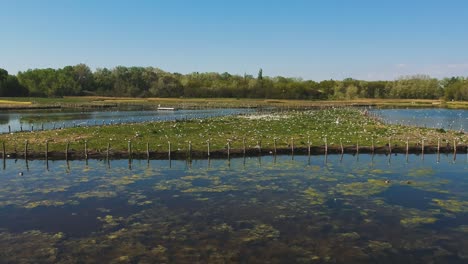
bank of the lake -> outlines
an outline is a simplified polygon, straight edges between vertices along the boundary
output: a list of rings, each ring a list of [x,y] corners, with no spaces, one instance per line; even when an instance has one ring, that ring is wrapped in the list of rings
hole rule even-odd
[[[127,157],[130,153],[137,157],[167,157],[169,153],[175,158],[185,158],[192,155],[196,157],[236,155],[251,154],[284,153],[363,152],[434,152],[438,150],[442,152],[466,152],[467,135],[463,132],[439,129],[419,128],[385,124],[368,112],[353,108],[328,108],[320,110],[280,112],[276,113],[221,117],[180,121],[155,122],[89,127],[80,127],[46,131],[24,132],[0,135],[0,140],[5,147],[5,156],[17,157],[26,155],[31,158],[72,158],[93,157],[99,158],[110,157]]]
[[[127,106],[154,107],[159,105],[164,106],[176,107],[182,109],[231,108],[255,108],[259,107],[296,108],[310,108],[336,106],[356,106],[387,107],[432,108],[468,109],[468,101],[453,101],[422,99],[374,99],[360,98],[349,100],[290,100],[284,99],[220,98],[144,98],[122,97],[84,96],[69,96],[61,98],[19,97],[0,98],[0,110],[28,109],[51,109],[112,108]]]

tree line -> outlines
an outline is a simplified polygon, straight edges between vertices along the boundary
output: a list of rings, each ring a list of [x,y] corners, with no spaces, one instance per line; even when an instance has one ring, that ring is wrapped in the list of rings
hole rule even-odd
[[[68,66],[58,69],[31,69],[11,76],[6,70],[0,68],[0,96],[9,97],[21,96],[42,97],[53,97],[86,95],[148,97],[238,98],[306,99],[314,100],[333,99],[380,98],[413,99],[433,99],[444,98],[448,100],[468,100],[468,79],[463,77],[446,78],[439,80],[426,75],[416,75],[403,77],[392,81],[368,81],[349,78],[342,80],[326,80],[318,82],[299,78],[291,78],[278,76],[274,77],[263,76],[261,68],[256,76],[247,74],[239,75],[209,72],[205,73],[194,72],[189,74],[171,73],[152,67],[132,67],[118,66],[111,69],[105,68],[98,68],[93,72],[86,64],[79,64],[74,66]]]

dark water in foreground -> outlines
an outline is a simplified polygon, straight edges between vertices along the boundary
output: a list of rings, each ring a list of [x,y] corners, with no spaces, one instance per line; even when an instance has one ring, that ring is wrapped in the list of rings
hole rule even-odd
[[[49,161],[47,171],[45,161],[6,160],[0,174],[0,263],[228,263],[233,262],[254,263],[468,263],[468,164],[466,155],[458,155],[455,162],[452,156],[441,156],[439,164],[435,155],[416,156],[410,155],[407,162],[404,155],[390,156],[381,155],[339,156],[327,156],[299,156],[257,157],[244,159],[183,161],[135,160],[129,169],[128,160],[97,161]]]

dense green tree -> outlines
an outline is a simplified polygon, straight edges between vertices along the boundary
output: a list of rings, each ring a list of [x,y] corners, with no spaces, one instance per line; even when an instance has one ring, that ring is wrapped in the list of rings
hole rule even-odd
[[[468,80],[460,77],[456,78],[454,77],[450,79],[445,79],[443,80],[444,94],[446,100],[468,100]]]
[[[310,80],[303,80],[299,78],[273,77],[264,76],[261,68],[256,77],[246,74],[242,76],[231,74],[227,72],[219,73],[214,72],[182,74],[166,72],[160,69],[151,67],[132,67],[118,66],[112,69],[98,68],[93,72],[86,64],[79,64],[74,66],[69,66],[59,69],[33,69],[23,72],[19,72],[17,76],[11,76],[4,70],[0,70],[0,96],[12,96],[25,95],[38,96],[95,95],[143,97],[208,97],[264,98],[303,99],[317,100],[332,99],[375,98],[418,98],[435,99],[443,96],[449,100],[467,100],[467,79],[456,77],[439,80],[422,75],[404,77],[394,81],[366,81],[347,78],[341,81],[335,80],[325,80],[318,83]]]

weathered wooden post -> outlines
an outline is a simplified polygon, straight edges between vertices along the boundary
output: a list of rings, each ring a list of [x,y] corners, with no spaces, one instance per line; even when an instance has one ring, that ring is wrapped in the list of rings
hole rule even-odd
[[[425,143],[424,145],[425,142],[424,137],[421,142],[421,154],[424,155],[424,151]]]
[[[311,147],[310,136],[308,136],[308,143],[307,141],[308,145],[308,156],[312,155],[311,154]]]
[[[276,157],[277,149],[277,138],[274,138],[274,154]]]
[[[110,144],[109,142],[107,145],[106,156],[107,161],[109,158]]]
[[[45,143],[45,159],[48,160],[48,140],[46,140]]]
[[[208,139],[207,142],[207,156],[210,157],[210,139]]]
[[[131,159],[132,155],[132,145],[130,140],[128,140],[128,152],[127,150],[129,159]]]
[[[342,156],[344,153],[344,149],[341,137],[340,139],[340,144],[341,152]]]
[[[11,127],[12,126],[8,125],[8,133],[11,133]]]
[[[148,141],[146,144],[146,150],[147,158],[149,161],[150,156],[149,143]]]
[[[66,144],[65,153],[65,157],[67,161],[68,159],[69,145],[69,141],[67,141]]]
[[[406,143],[406,155],[410,154],[409,153],[409,139],[407,136]]]
[[[291,138],[291,155],[294,155],[294,138]]]
[[[190,140],[188,143],[188,153],[189,159],[191,159],[192,149],[192,143]]]
[[[324,140],[325,146],[325,154],[329,153],[328,152],[328,146],[327,139],[325,136]]]
[[[456,160],[457,148],[457,144],[455,138],[453,141],[454,148],[453,149],[454,153],[453,151],[453,158],[454,162]]]
[[[21,123],[20,125],[20,131],[22,132],[23,131],[23,127]]]
[[[456,155],[457,149],[457,144],[455,138],[453,141],[453,147],[454,155]]]
[[[5,142],[2,142],[2,158],[5,159],[6,157],[6,153]]]
[[[34,130],[34,125],[31,125],[31,132],[35,131]]]
[[[227,143],[227,151],[228,159],[230,159],[230,140],[228,140]]]
[[[261,153],[261,140],[259,140],[258,139],[257,144],[259,150],[259,153]]]
[[[441,153],[440,152],[440,137],[438,137],[437,150],[437,154]]]
[[[246,152],[246,140],[244,136],[243,138],[243,153],[245,156]]]
[[[44,131],[44,125],[45,124],[41,123],[41,130]]]
[[[168,156],[170,160],[171,154],[171,143],[172,142],[168,141]]]
[[[24,155],[25,159],[27,159],[28,153],[28,140],[25,140]]]
[[[87,140],[85,140],[84,143],[84,150],[85,158],[87,161],[88,157],[88,151],[87,144]]]
[[[392,137],[389,137],[389,141],[388,145],[389,153],[390,155],[392,153],[391,138]]]

